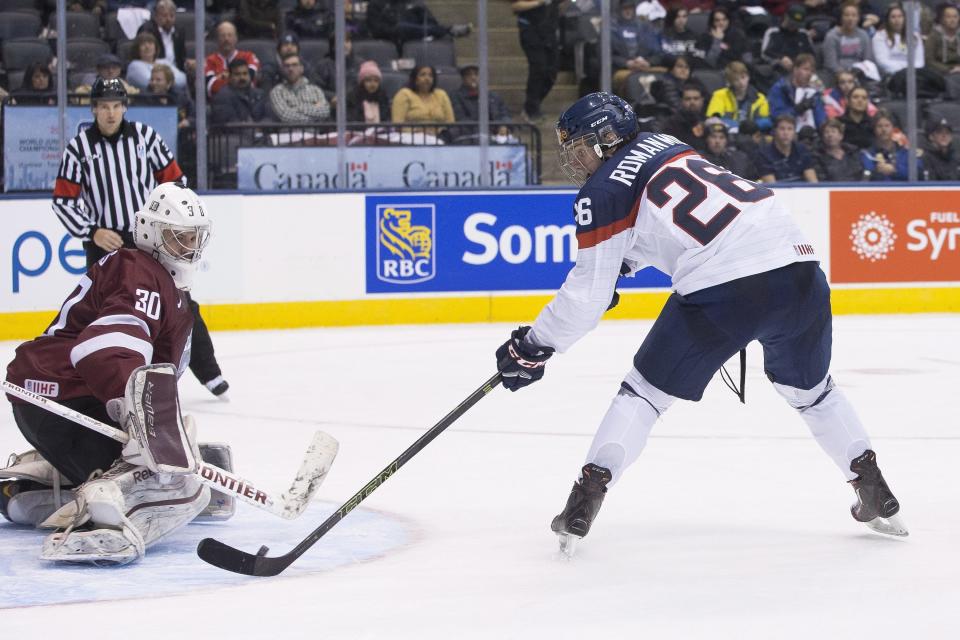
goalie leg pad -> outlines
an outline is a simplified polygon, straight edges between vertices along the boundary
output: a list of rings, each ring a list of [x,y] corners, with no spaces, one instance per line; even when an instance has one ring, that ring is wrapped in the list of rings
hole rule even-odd
[[[40,559],[98,564],[124,564],[135,561],[144,555],[146,548],[190,522],[206,507],[210,497],[210,490],[191,475],[156,474],[144,467],[119,462],[101,477],[90,481],[79,487],[77,500],[53,516],[48,522],[60,516],[60,524],[72,512],[72,522],[64,531],[51,534],[44,542]],[[88,530],[75,530],[86,523]]]
[[[186,474],[198,472],[200,456],[193,439],[189,435],[182,416],[177,391],[177,369],[171,364],[146,365],[133,371],[128,381],[123,402],[123,423],[130,436],[130,440],[123,448],[123,459],[133,464],[146,466],[155,473]]]

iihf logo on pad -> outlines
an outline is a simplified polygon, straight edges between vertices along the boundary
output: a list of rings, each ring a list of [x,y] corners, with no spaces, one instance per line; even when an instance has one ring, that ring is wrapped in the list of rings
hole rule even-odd
[[[422,282],[432,279],[435,274],[435,206],[431,204],[406,204],[404,205],[377,205],[376,210],[377,238],[377,278],[381,281],[398,284],[410,284]]]

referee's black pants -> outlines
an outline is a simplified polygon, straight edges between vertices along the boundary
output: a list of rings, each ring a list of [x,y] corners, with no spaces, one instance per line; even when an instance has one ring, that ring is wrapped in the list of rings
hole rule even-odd
[[[203,385],[221,375],[221,370],[217,362],[212,341],[207,327],[200,313],[199,305],[192,298],[189,292],[185,292],[194,320],[194,326],[192,332],[190,370]],[[88,269],[108,253],[91,241],[84,241],[83,245]],[[128,232],[120,232],[126,248],[136,248],[132,234]]]

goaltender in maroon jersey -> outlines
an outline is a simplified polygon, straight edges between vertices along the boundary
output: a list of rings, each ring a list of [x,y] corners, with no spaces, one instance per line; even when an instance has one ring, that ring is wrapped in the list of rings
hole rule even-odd
[[[88,271],[63,304],[58,315],[42,335],[17,347],[15,359],[7,367],[7,380],[36,393],[60,401],[92,395],[102,402],[123,396],[125,383],[135,368],[154,362],[178,363],[181,371],[189,360],[189,352],[183,357],[194,322],[184,292],[179,290],[163,266],[148,254],[136,249],[121,249],[104,257]],[[12,402],[22,402],[11,397]]]

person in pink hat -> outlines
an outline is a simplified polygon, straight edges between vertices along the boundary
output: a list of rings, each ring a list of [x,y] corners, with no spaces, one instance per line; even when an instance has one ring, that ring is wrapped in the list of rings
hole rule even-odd
[[[378,123],[390,121],[390,101],[381,84],[382,74],[376,62],[372,60],[367,60],[361,64],[358,73],[358,85],[347,95],[347,121],[353,123]]]

